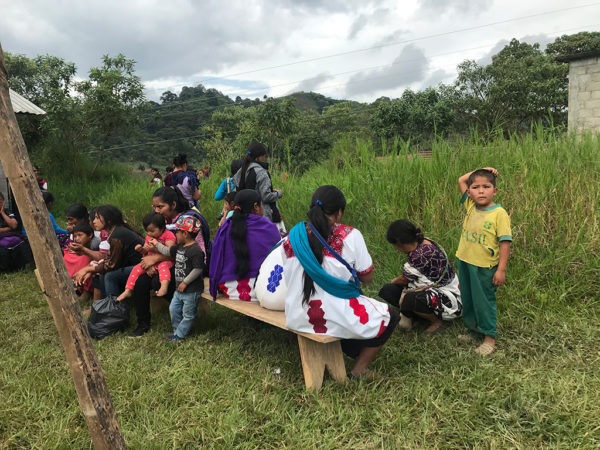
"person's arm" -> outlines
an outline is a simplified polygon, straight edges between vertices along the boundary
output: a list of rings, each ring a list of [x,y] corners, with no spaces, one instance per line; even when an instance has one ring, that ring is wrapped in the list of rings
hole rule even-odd
[[[150,241],[151,245],[152,243],[156,249],[160,254],[162,256],[169,257],[166,259],[171,259],[171,248],[173,247],[169,247],[157,241],[155,242]]]
[[[11,231],[17,228],[18,224],[18,222],[14,217],[10,217],[5,211],[3,207],[1,210],[0,208],[0,215],[7,225],[7,227],[0,228],[0,232],[6,232]]]
[[[499,262],[498,267],[493,277],[493,284],[497,286],[501,286],[505,284],[506,270],[507,265],[510,254],[510,249],[511,241],[501,241],[499,244]]]
[[[391,280],[392,285],[393,284],[396,284],[404,286],[406,286],[409,284],[409,280],[402,274],[397,277]]]
[[[458,182],[459,187],[461,194],[467,191],[468,188],[467,183],[469,176],[474,172],[472,171],[469,172],[459,177]],[[492,167],[485,167],[482,169],[490,171],[494,176],[494,177],[498,177],[498,170]]]
[[[215,192],[214,200],[219,201],[219,200],[223,200],[227,193],[227,178],[221,182],[221,183],[216,193]]]
[[[264,203],[273,203],[277,201],[283,194],[281,190],[277,190],[273,191],[271,183],[266,170],[262,170],[256,174],[256,189],[259,193],[261,197],[261,201]]]
[[[370,271],[370,272],[362,274],[359,274],[358,277],[361,283],[369,284],[370,283],[373,281],[373,271]]]
[[[49,215],[52,225],[56,234],[68,234],[68,231],[59,227],[56,222],[52,214]]]

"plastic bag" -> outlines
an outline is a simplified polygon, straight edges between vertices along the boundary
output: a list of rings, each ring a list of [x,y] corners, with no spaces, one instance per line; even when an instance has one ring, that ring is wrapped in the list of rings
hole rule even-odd
[[[129,324],[129,305],[124,301],[117,301],[115,296],[110,295],[105,298],[93,302],[90,317],[88,321],[88,330],[91,337],[97,339],[102,339],[118,331],[124,330]]]

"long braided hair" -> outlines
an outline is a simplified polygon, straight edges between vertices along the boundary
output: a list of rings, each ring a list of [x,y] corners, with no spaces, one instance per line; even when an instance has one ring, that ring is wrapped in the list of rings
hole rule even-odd
[[[339,211],[344,211],[346,204],[346,200],[344,195],[340,189],[332,185],[326,185],[318,188],[312,196],[310,208],[307,215],[309,221],[326,241],[331,237],[333,226],[328,216],[335,214]],[[323,246],[317,237],[309,231],[308,236],[309,244],[320,265],[323,261]],[[305,271],[304,275],[303,298],[303,303],[308,303],[311,295],[315,293],[314,281]]]

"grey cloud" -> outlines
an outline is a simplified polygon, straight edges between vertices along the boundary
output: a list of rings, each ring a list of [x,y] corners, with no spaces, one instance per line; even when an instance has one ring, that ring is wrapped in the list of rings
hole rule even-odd
[[[470,13],[479,13],[488,9],[492,6],[494,0],[420,0],[420,7],[417,13],[419,15],[427,15],[433,13],[443,14],[452,12],[461,14]]]
[[[306,92],[313,91],[317,87],[324,82],[333,78],[332,76],[326,73],[321,73],[315,76],[304,80],[297,85],[291,92],[305,91]]]
[[[454,74],[443,69],[438,69],[429,75],[429,76],[422,84],[422,89],[430,87],[437,87],[441,83],[450,81],[454,78]]]
[[[359,32],[365,27],[368,22],[368,19],[366,15],[362,14],[360,14],[355,20],[351,26],[348,36],[349,39],[354,39]]]
[[[408,31],[400,29],[392,33],[385,36],[377,42],[377,45],[388,45],[399,41],[402,37],[407,35]]]
[[[372,93],[388,89],[394,89],[399,87],[406,86],[423,79],[428,66],[428,62],[425,56],[424,51],[413,44],[410,44],[405,46],[390,66],[385,68],[362,72],[351,77],[346,84],[346,95],[349,96]]]
[[[368,14],[361,14],[355,19],[350,28],[348,36],[349,39],[354,39],[358,34],[362,30],[369,24],[378,25],[390,14],[390,10],[386,8],[379,8]]]
[[[491,64],[493,56],[500,52],[500,51],[511,41],[504,39],[497,42],[485,55],[475,61],[481,66]],[[536,35],[527,35],[517,39],[521,42],[525,42],[531,45],[535,43],[540,43],[540,49],[544,50],[547,45],[556,39],[544,34],[538,34]]]
[[[41,0],[20,3],[19,8],[4,8],[0,20],[3,47],[5,51],[33,56],[48,53],[76,63],[80,76],[85,77],[90,67],[100,65],[102,54],[114,55],[120,52],[137,61],[136,67],[138,75],[143,79],[177,76],[185,79],[193,74],[215,71],[239,61],[253,61],[252,67],[258,66],[265,55],[278,50],[296,19],[293,14],[275,14],[267,7],[255,7],[249,14],[247,3],[241,0],[229,2],[226,9],[220,1],[191,2],[180,0],[168,2],[150,1],[144,4],[107,0],[103,2],[79,2],[51,3]]]

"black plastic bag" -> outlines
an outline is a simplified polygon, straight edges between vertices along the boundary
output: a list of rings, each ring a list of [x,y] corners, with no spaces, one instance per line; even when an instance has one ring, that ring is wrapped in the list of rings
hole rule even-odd
[[[124,301],[117,301],[115,296],[110,295],[105,298],[93,302],[90,317],[88,321],[88,330],[91,337],[97,339],[102,339],[118,331],[124,330],[129,324],[129,305]]]

